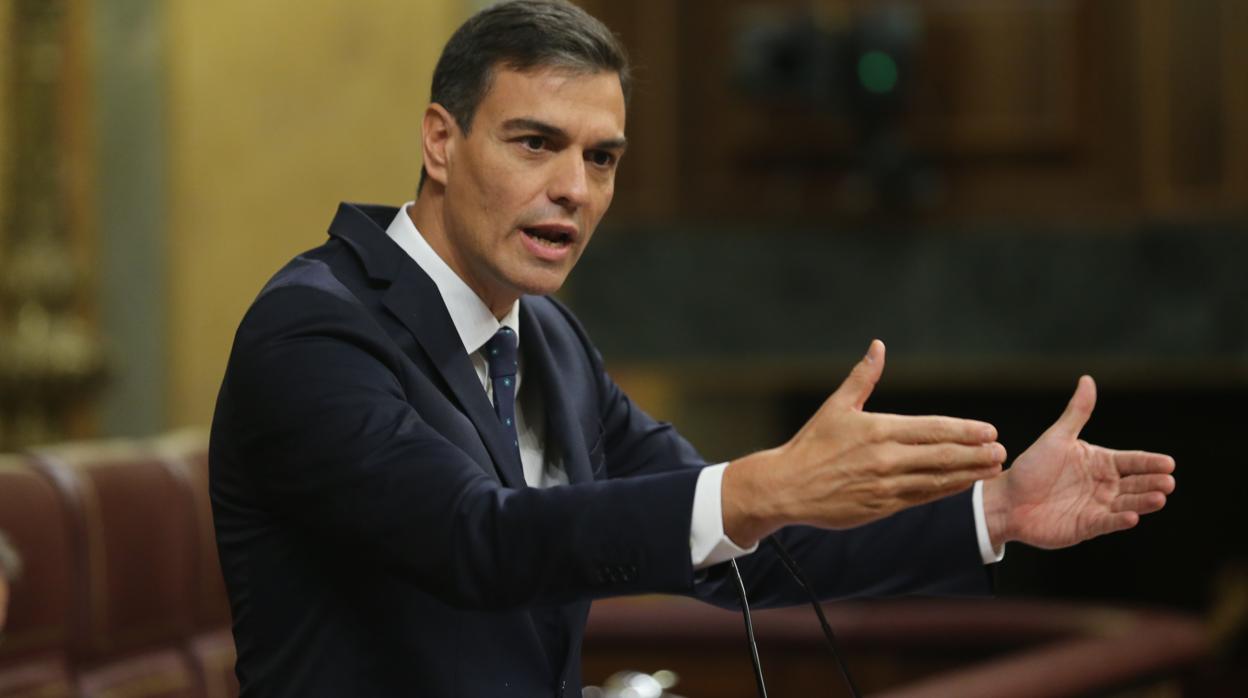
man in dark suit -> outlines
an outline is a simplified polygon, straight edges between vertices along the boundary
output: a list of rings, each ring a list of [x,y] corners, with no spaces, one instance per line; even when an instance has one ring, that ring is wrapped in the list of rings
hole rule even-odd
[[[474,16],[449,40],[434,75],[432,101],[422,119],[424,167],[416,201],[401,208],[341,205],[325,244],[293,259],[265,287],[240,325],[214,417],[211,447],[212,499],[222,562],[233,610],[244,695],[580,696],[579,645],[591,599],[658,591],[735,605],[724,562],[737,557],[752,599],[764,605],[799,602],[796,588],[758,541],[774,533],[798,553],[823,594],[984,593],[985,569],[1009,539],[1055,547],[1128,526],[1162,505],[1173,485],[1167,456],[1101,449],[1076,440],[1095,400],[1091,380],[1083,379],[1064,416],[1003,474],[1004,452],[991,425],[967,420],[873,414],[862,409],[883,369],[884,348],[878,341],[808,424],[783,446],[709,467],[673,429],[646,416],[615,386],[575,317],[547,295],[560,288],[611,201],[615,171],[623,153],[627,64],[614,36],[588,14],[557,0],[523,0],[494,6]]]

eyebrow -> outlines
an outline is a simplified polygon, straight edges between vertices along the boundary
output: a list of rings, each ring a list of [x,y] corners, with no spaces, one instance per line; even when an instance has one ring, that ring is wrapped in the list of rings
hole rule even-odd
[[[531,118],[518,117],[506,120],[502,125],[504,130],[515,131],[533,131],[553,140],[569,141],[569,137],[566,131],[553,125]],[[627,148],[627,139],[622,136],[618,138],[608,139],[596,142],[592,147],[596,149],[623,150]]]

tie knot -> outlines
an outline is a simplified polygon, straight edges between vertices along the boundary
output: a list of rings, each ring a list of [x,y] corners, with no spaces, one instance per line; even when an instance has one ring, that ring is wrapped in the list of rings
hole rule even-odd
[[[516,375],[518,366],[517,336],[511,328],[502,327],[483,347],[491,378]]]

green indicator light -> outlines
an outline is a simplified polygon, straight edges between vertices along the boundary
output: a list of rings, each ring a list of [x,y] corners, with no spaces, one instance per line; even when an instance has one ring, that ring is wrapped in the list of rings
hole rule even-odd
[[[868,91],[875,94],[885,94],[893,91],[897,84],[898,78],[898,68],[896,63],[890,55],[882,51],[874,50],[864,53],[860,58],[857,65],[857,72],[861,85]]]

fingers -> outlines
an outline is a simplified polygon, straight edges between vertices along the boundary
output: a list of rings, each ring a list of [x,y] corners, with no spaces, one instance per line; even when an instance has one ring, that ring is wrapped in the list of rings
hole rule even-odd
[[[856,364],[847,377],[830,398],[830,402],[842,407],[861,410],[870,396],[879,380],[884,366],[885,348],[882,341],[875,339],[871,343],[865,356]]]
[[[992,425],[985,422],[939,416],[911,416],[887,414],[872,414],[883,439],[909,444],[931,444],[945,442],[965,444],[977,444],[995,441],[997,437],[997,429]]]
[[[1111,451],[1113,462],[1118,472],[1124,476],[1158,473],[1172,473],[1175,468],[1175,462],[1173,458],[1167,455],[1141,451]]]
[[[1139,520],[1139,514],[1133,511],[1123,511],[1103,515],[1096,518],[1091,524],[1088,531],[1088,538],[1094,537],[1128,529],[1138,524]]]
[[[1127,483],[1132,480],[1138,481],[1138,485],[1130,485],[1130,490],[1138,487],[1158,485],[1149,491],[1121,494],[1113,499],[1109,506],[1109,512],[1098,515],[1088,526],[1088,538],[1131,528],[1138,524],[1140,516],[1158,511],[1164,507],[1167,499],[1165,492],[1173,490],[1173,479],[1168,475],[1135,476],[1123,480],[1124,489],[1128,487]]]
[[[869,483],[863,491],[864,501],[875,502],[870,508],[874,511],[888,512],[945,497],[965,489],[978,480],[992,478],[1000,474],[1006,450],[998,443],[968,445],[947,443],[918,445],[887,443],[863,447],[858,453],[861,459],[852,469],[859,473],[857,482]]]
[[[1052,428],[1071,438],[1076,438],[1089,419],[1095,406],[1096,400],[1096,389],[1094,381],[1090,376],[1085,375],[1080,377],[1076,389],[1065,410]]]
[[[1159,492],[1167,495],[1172,493],[1175,488],[1175,479],[1169,474],[1147,474],[1145,475],[1134,475],[1123,478],[1119,484],[1119,493],[1124,494],[1144,494],[1154,492]]]
[[[949,477],[958,471],[971,470],[982,471],[990,469],[999,470],[1006,457],[1006,450],[1000,443],[991,442],[974,445],[948,443],[934,444],[886,444],[877,446],[876,451],[882,463],[891,465],[891,472],[880,472],[881,476],[888,476],[895,472],[899,474],[921,472],[930,475]]]
[[[1155,512],[1163,508],[1166,502],[1166,496],[1160,492],[1150,492],[1143,494],[1123,494],[1114,499],[1110,506],[1112,512],[1144,514]]]
[[[979,480],[988,479],[1000,473],[1000,466],[991,466],[986,468],[930,473],[915,473],[898,476],[889,480],[885,486],[891,495],[912,504],[943,498],[964,490]]]

